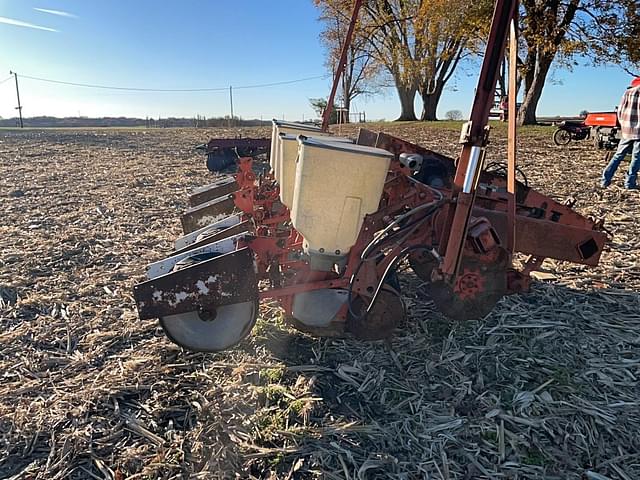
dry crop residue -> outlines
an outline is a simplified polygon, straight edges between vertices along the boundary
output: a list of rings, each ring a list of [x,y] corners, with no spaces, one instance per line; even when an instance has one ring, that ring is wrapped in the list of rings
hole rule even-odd
[[[615,236],[599,267],[589,268],[548,260],[531,294],[506,298],[484,320],[460,324],[447,321],[434,308],[410,270],[400,275],[409,318],[388,344],[313,338],[286,327],[275,304],[264,303],[253,335],[230,352],[203,355],[182,352],[165,338],[155,321],[138,321],[133,305],[131,286],[143,278],[145,265],[170,251],[173,239],[180,234],[178,215],[186,206],[187,191],[213,179],[192,147],[212,136],[235,136],[232,130],[61,130],[0,132],[0,478],[26,479],[225,478],[516,478],[521,479],[640,478],[640,270],[638,266],[640,194],[613,187],[604,192],[596,187],[604,159],[586,142],[554,147],[549,129],[526,129],[519,141],[520,163],[532,186],[559,199],[576,196],[578,212],[596,217],[605,216]],[[458,152],[458,130],[418,124],[382,125],[385,130],[452,156]],[[504,160],[504,130],[498,129],[489,148],[489,160]],[[243,130],[244,135],[268,134],[265,130]]]

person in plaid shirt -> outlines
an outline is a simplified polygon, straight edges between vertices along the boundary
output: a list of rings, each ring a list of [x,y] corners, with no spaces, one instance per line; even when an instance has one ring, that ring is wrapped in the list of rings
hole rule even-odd
[[[623,96],[617,112],[619,121],[621,128],[621,139],[616,152],[603,172],[602,177],[601,186],[606,188],[610,185],[613,177],[620,163],[627,154],[631,154],[631,160],[628,172],[625,181],[625,186],[627,189],[638,190],[637,179],[638,172],[640,171],[640,76],[632,81],[630,86],[626,91]]]

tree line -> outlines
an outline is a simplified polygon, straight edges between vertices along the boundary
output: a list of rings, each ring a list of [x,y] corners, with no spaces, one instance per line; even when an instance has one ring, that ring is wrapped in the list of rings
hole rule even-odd
[[[28,127],[70,127],[130,127],[163,128],[194,127],[198,128],[213,127],[227,127],[231,126],[238,127],[270,126],[271,122],[258,119],[245,119],[235,116],[231,120],[229,116],[215,117],[208,117],[201,115],[192,118],[184,117],[147,118],[124,117],[102,117],[94,118],[82,116],[78,117],[66,117],[62,118],[49,116],[41,116],[24,118],[24,125]],[[19,126],[19,121],[16,117],[5,119],[0,117],[0,127],[14,127]]]
[[[436,111],[444,90],[455,75],[479,64],[494,8],[494,0],[366,0],[361,9],[339,89],[341,106],[348,111],[355,97],[376,95],[384,88],[394,87],[400,104],[400,115],[397,120],[437,120]],[[596,65],[609,64],[618,65],[632,75],[640,73],[640,2],[636,0],[521,0],[519,14],[518,88],[523,99],[518,112],[518,124],[535,124],[536,112],[545,84],[555,68],[569,69],[583,61]],[[314,0],[319,9],[323,28],[320,39],[326,50],[326,67],[335,73],[344,38],[351,16],[354,0]],[[422,107],[420,115],[416,115],[414,104],[417,95],[421,99]],[[505,94],[505,72],[503,68],[499,88]]]

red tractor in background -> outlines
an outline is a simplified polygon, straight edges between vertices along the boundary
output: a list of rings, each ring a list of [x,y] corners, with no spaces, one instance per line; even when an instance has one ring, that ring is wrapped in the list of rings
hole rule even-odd
[[[598,112],[588,113],[585,119],[584,124],[592,129],[592,135],[595,147],[599,149],[614,150],[617,148],[620,138],[618,134],[620,129],[616,111],[611,112]]]
[[[617,112],[598,112],[588,113],[583,121],[567,120],[560,122],[553,135],[554,144],[561,146],[569,144],[573,140],[581,140],[592,138],[594,145],[597,149],[602,149],[611,151],[616,149],[620,139],[618,135],[620,127],[617,117]]]
[[[557,145],[568,145],[571,140],[583,140],[589,138],[593,138],[593,145],[600,150],[615,150],[618,146],[620,139],[618,135],[620,128],[618,121],[618,114],[615,112],[598,112],[588,113],[584,120],[580,121],[572,120],[565,120],[559,123],[553,135],[553,142]]]
[[[618,146],[620,139],[618,133],[620,130],[620,123],[618,123],[618,112],[598,112],[588,113],[584,120],[580,121],[572,120],[566,120],[559,123],[553,135],[553,140],[556,145],[568,145],[571,140],[583,140],[587,138],[593,138],[593,145],[600,150],[615,150]]]

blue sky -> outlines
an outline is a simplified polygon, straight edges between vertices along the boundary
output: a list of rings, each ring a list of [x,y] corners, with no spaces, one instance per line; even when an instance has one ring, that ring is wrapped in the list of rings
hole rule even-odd
[[[312,0],[184,0],[180,1],[122,0],[98,1],[76,0],[0,0],[0,45],[4,46],[0,60],[0,82],[8,77],[11,69],[22,75],[82,83],[148,88],[208,88],[262,84],[319,76],[325,73],[323,51],[319,43],[320,24]],[[19,81],[24,115],[87,116],[218,116],[229,112],[229,92],[165,93],[107,91],[46,83],[24,78]],[[573,115],[584,109],[593,111],[613,109],[631,77],[617,68],[576,67],[573,72],[556,72],[553,77],[558,81],[546,85],[538,115]],[[234,113],[245,118],[274,118],[298,119],[315,116],[307,99],[327,95],[331,84],[327,78],[259,89],[238,89],[234,91]],[[439,110],[441,116],[448,110],[457,109],[468,113],[476,81],[477,67],[469,65],[459,72],[444,95]],[[356,99],[354,109],[364,111],[369,119],[393,119],[400,111],[393,89],[372,99]],[[0,85],[0,117],[15,116],[15,86],[12,79]],[[15,25],[16,21],[32,25]]]

